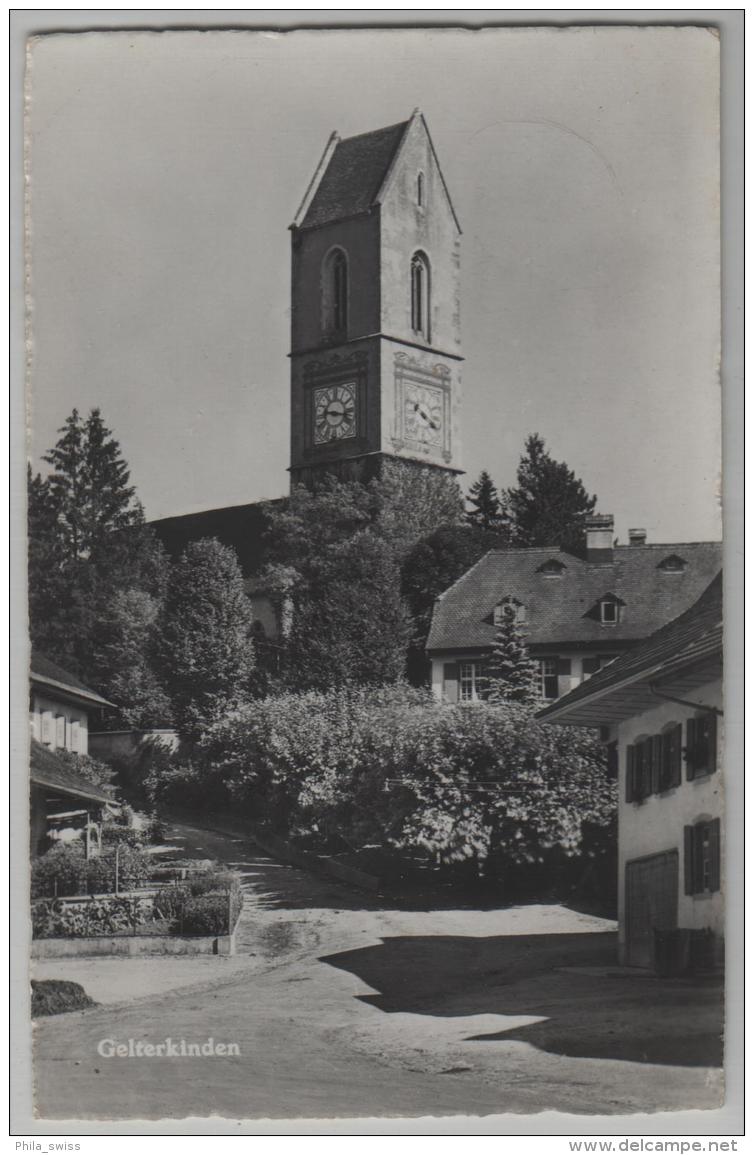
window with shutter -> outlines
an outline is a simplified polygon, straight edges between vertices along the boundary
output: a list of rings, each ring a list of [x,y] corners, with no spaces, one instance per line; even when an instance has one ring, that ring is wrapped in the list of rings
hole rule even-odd
[[[717,756],[717,717],[711,710],[686,721],[686,744],[685,755],[687,766],[687,779],[692,780],[697,777],[713,773],[716,769]]]
[[[684,828],[684,892],[691,895],[717,892],[720,887],[720,820],[716,819],[702,821]]]
[[[587,657],[583,659],[582,666],[583,674],[585,678],[593,675],[600,669],[600,661],[599,657]]]

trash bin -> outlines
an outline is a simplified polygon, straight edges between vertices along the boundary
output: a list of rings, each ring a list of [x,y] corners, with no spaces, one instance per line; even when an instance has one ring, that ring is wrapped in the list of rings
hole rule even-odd
[[[690,943],[690,932],[683,928],[666,929],[662,930],[654,928],[654,969],[659,977],[672,977],[680,975],[688,971],[689,967]]]

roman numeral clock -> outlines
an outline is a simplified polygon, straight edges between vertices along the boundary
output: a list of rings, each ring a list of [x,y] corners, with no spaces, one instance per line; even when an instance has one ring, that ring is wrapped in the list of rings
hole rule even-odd
[[[460,473],[459,416],[461,366],[459,279],[460,230],[424,118],[417,110],[408,121],[344,140],[332,134],[292,226],[291,483],[312,486],[323,473],[364,481],[379,474],[389,461],[411,470]]]

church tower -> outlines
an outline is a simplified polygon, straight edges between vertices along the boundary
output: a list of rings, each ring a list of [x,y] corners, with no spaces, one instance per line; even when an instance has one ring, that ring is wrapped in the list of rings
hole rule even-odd
[[[409,121],[345,139],[332,134],[292,226],[291,484],[313,485],[322,473],[365,481],[383,471],[389,460],[394,468],[451,475],[460,473],[459,419],[461,346],[460,331],[460,229],[423,115],[417,109]]]

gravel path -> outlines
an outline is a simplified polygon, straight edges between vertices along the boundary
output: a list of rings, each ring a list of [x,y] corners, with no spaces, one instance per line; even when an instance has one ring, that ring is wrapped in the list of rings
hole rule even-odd
[[[496,910],[395,911],[379,899],[271,860],[246,840],[180,824],[172,834],[195,857],[220,858],[242,872],[246,899],[235,959],[79,960],[45,964],[45,977],[76,978],[102,1006],[37,1022],[35,1029],[36,1102],[40,1116],[47,1119],[143,1119],[217,1115],[235,1119],[489,1114],[551,1110],[594,1114],[718,1107],[723,1093],[716,1046],[720,1017],[719,988],[613,974],[614,924],[558,906],[530,906]],[[102,1058],[96,1049],[103,1038],[157,1044],[166,1039],[237,1044],[240,1055],[190,1058]]]

